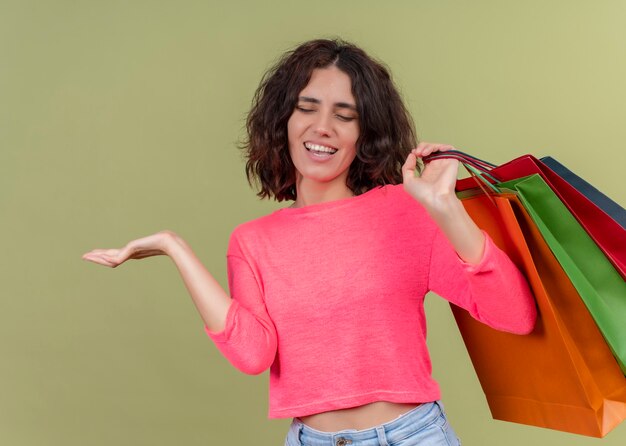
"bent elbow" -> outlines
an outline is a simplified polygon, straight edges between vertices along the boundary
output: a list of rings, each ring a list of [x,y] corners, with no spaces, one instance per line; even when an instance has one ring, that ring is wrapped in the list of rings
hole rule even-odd
[[[524,279],[520,285],[523,292],[517,301],[517,304],[513,306],[515,316],[514,329],[510,331],[512,334],[525,335],[531,334],[534,330],[538,316],[537,302],[527,281]]]
[[[536,307],[533,305],[530,310],[529,313],[525,319],[520,331],[518,334],[522,335],[526,335],[531,334],[534,330],[538,316]]]
[[[248,360],[241,361],[238,365],[237,363],[237,368],[242,372],[249,375],[258,375],[270,368],[274,360],[274,357],[268,354],[264,355],[260,355],[256,357],[252,357],[246,358]]]
[[[258,342],[249,345],[249,349],[241,350],[236,365],[239,370],[249,375],[259,375],[272,366],[277,354],[277,338],[274,330],[268,330],[257,338]]]
[[[248,365],[244,367],[239,367],[239,370],[244,373],[248,375],[258,375],[262,373],[270,367],[268,366],[256,365],[252,365],[248,366]]]
[[[472,315],[474,318],[496,330],[517,335],[526,335],[531,334],[534,330],[537,318],[537,310],[534,302],[523,312],[508,313],[497,318],[489,317],[477,313]]]
[[[534,330],[536,324],[537,318],[537,311],[536,307],[533,303],[524,316],[516,319],[516,326],[512,329],[506,330],[513,334],[522,335],[527,335],[531,334]]]

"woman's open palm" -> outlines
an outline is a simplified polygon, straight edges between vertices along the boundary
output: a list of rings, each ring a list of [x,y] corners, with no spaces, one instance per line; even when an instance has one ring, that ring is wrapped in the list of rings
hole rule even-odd
[[[114,268],[130,259],[140,259],[153,256],[162,255],[167,255],[165,248],[168,239],[174,235],[171,232],[166,230],[141,238],[130,241],[123,247],[118,249],[114,248],[110,249],[94,249],[84,254],[82,258],[89,261]]]

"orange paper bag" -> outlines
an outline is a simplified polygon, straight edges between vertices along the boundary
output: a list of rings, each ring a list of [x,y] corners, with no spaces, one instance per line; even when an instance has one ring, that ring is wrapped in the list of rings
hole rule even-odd
[[[523,336],[498,331],[476,321],[465,310],[452,306],[453,313],[487,400],[493,417],[497,419],[596,437],[602,437],[626,418],[626,380],[597,326],[577,292],[518,199],[514,194],[503,193],[487,196],[483,194],[462,198],[464,206],[477,225],[488,233],[499,247],[504,250],[526,276],[537,301],[538,317],[534,332]]]

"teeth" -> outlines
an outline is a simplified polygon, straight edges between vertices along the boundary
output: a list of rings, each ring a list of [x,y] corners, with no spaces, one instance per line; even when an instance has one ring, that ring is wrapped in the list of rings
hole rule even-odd
[[[321,145],[309,143],[304,143],[305,147],[310,150],[318,152],[324,152],[333,154],[338,150]]]

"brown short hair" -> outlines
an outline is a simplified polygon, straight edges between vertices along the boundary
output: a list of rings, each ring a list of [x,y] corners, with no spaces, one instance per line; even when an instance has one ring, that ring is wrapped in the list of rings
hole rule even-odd
[[[306,42],[284,54],[274,66],[266,72],[253,98],[252,107],[246,120],[247,138],[241,146],[246,156],[246,174],[250,185],[255,181],[260,185],[259,198],[273,197],[276,201],[296,200],[295,167],[291,160],[288,148],[287,123],[297,104],[298,95],[308,84],[313,70],[334,65],[350,77],[357,108],[360,132],[356,147],[357,154],[349,169],[346,185],[357,195],[383,184],[400,184],[402,180],[401,167],[411,149],[417,145],[412,119],[405,107],[386,67],[373,59],[355,45],[338,39],[319,39]]]

